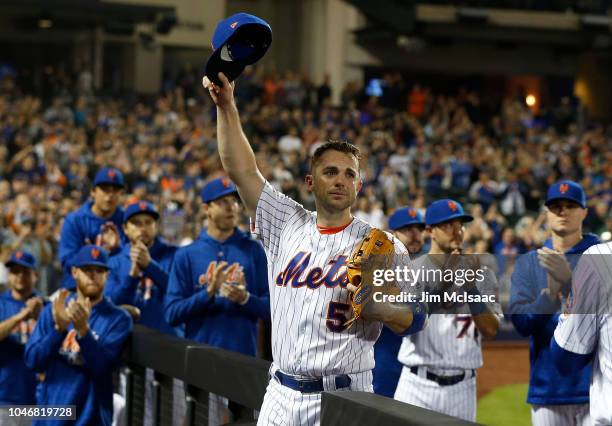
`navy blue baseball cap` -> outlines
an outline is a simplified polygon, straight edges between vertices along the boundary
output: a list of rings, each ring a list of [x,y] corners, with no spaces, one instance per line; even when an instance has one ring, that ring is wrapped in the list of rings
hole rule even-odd
[[[149,202],[145,201],[138,201],[127,206],[124,213],[123,220],[124,225],[132,216],[139,214],[147,214],[151,216],[155,219],[159,219],[159,214],[157,210],[153,204]]]
[[[237,189],[234,183],[228,178],[218,178],[211,181],[205,185],[201,192],[201,197],[203,202],[208,203],[215,200],[230,194],[234,194],[238,195]]]
[[[564,180],[555,183],[550,186],[548,190],[545,204],[547,206],[554,200],[568,200],[578,203],[582,208],[586,208],[586,195],[581,185],[573,181],[568,180]]]
[[[121,172],[117,169],[109,167],[104,167],[96,173],[94,180],[94,186],[105,184],[112,185],[120,187],[124,187],[125,183],[124,178]]]
[[[272,41],[272,33],[270,25],[262,19],[253,15],[245,13],[238,13],[220,21],[215,30],[212,40],[212,47],[214,51],[207,61],[205,75],[217,85],[222,85],[217,75],[221,71],[231,82],[240,75],[246,66],[254,63],[264,56]]]
[[[99,246],[95,245],[86,245],[81,248],[77,253],[73,259],[72,266],[78,268],[88,266],[98,266],[102,267],[106,269],[110,269],[108,265],[108,255],[107,251],[103,248]]]
[[[424,227],[425,223],[422,216],[418,211],[413,208],[409,207],[405,207],[397,209],[393,213],[389,218],[388,223],[389,229],[394,230],[400,229],[407,226],[415,225]]]
[[[464,222],[468,222],[473,220],[472,216],[465,213],[461,204],[451,199],[443,199],[432,202],[426,209],[425,222],[427,226],[432,226],[455,219],[459,219]]]
[[[26,251],[19,250],[12,253],[10,259],[6,262],[5,267],[9,268],[13,265],[19,265],[36,271],[36,260],[34,256],[30,253]]]

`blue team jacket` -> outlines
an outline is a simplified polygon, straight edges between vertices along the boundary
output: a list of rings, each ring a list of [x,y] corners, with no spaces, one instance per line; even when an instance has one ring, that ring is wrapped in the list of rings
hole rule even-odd
[[[236,229],[233,235],[222,243],[214,239],[205,231],[191,244],[178,250],[171,270],[165,304],[165,313],[167,321],[173,326],[185,323],[185,338],[194,340],[214,346],[254,356],[256,352],[256,324],[258,318],[270,319],[269,295],[266,257],[262,245],[248,234]],[[214,295],[209,299],[206,289],[207,272],[211,263],[225,261],[230,265],[236,262],[243,268],[250,297],[244,306],[239,305],[220,295]]]
[[[572,374],[564,376],[556,367],[551,356],[550,346],[559,318],[560,304],[551,302],[547,295],[541,295],[541,290],[547,287],[546,270],[539,265],[535,249],[517,259],[512,277],[511,296],[508,310],[514,326],[521,335],[530,337],[530,381],[527,402],[540,405],[555,405],[588,403],[591,372],[591,363],[582,368],[576,368]],[[573,269],[576,265],[580,254],[591,246],[599,243],[597,236],[587,233],[579,243],[565,253]],[[552,240],[545,242],[546,247],[552,248]]]
[[[375,366],[373,370],[373,387],[374,393],[393,398],[403,366],[398,359],[399,350],[402,342],[403,336],[397,335],[385,326],[383,326],[379,337],[374,346],[374,350]],[[411,256],[414,259],[423,255],[429,252],[431,243],[428,239],[419,252]]]
[[[122,243],[126,243],[127,241],[122,228],[124,212],[122,208],[118,207],[113,215],[109,219],[104,219],[94,214],[91,209],[94,202],[90,200],[82,205],[78,210],[67,215],[62,226],[59,244],[59,256],[64,272],[62,283],[63,287],[74,290],[76,285],[71,273],[71,260],[81,247],[87,244],[86,240],[88,239],[90,244],[95,244],[97,236],[100,232],[103,225],[108,222],[112,222],[116,225],[121,237]]]
[[[25,365],[24,358],[25,346],[33,330],[35,320],[30,320],[21,324],[5,339],[0,342],[0,405],[23,404],[31,405],[35,404],[36,374]],[[25,306],[25,302],[16,300],[11,296],[11,290],[0,293],[0,322],[5,320],[17,314]],[[35,292],[31,297],[41,296]]]
[[[141,312],[140,324],[171,334],[180,334],[174,328],[169,325],[164,316],[163,303],[167,288],[169,274],[177,248],[164,242],[161,238],[156,238],[150,250],[151,262],[143,272],[142,278],[129,276],[131,261],[129,256],[131,244],[124,245],[120,253],[111,257],[109,263],[111,270],[105,288],[105,293],[116,305],[127,304],[133,305],[139,308]]]
[[[122,349],[132,329],[132,318],[123,310],[117,307],[109,300],[105,298],[93,307],[89,320],[90,332],[82,338],[77,337],[75,330],[70,326],[66,332],[61,333],[55,330],[50,304],[44,309],[31,337],[26,346],[25,362],[28,367],[38,372],[44,372],[45,377],[37,396],[37,405],[76,405],[77,425],[111,425],[113,412],[112,372],[119,364]],[[47,425],[74,424],[68,421],[42,421],[34,424]]]

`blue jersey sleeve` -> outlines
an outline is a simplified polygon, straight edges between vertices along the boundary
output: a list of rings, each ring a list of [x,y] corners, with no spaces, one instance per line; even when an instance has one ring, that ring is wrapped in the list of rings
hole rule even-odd
[[[166,293],[168,284],[169,276],[168,274],[157,261],[151,259],[149,265],[145,268],[143,272],[144,276],[149,278],[158,286],[162,293]]]
[[[76,226],[74,214],[71,214],[66,217],[62,226],[59,243],[58,254],[62,265],[69,274],[70,260],[85,243],[84,237],[78,227]]]
[[[592,354],[580,354],[569,351],[559,346],[555,338],[552,338],[550,345],[550,352],[552,360],[559,371],[564,375],[568,376],[573,374],[577,371],[582,369],[592,361]]]
[[[194,285],[192,281],[191,268],[187,254],[183,251],[179,250],[175,256],[175,260],[171,269],[166,296],[165,295],[164,308],[165,318],[171,326],[177,326],[183,324],[188,320],[204,312],[207,307],[213,304],[214,300],[214,296],[210,299],[207,292],[204,287],[198,291],[194,291]]]
[[[84,337],[76,337],[81,349],[81,353],[85,361],[84,366],[90,375],[94,377],[101,377],[112,373],[112,370],[119,364],[121,353],[123,346],[132,330],[132,321],[130,315],[120,310],[116,319],[106,332],[97,339],[94,336],[91,330]]]
[[[52,304],[48,304],[44,309],[26,345],[25,352],[25,362],[28,367],[34,371],[43,371],[47,369],[50,363],[57,354],[66,335],[66,332],[60,332],[55,329],[55,324],[52,317]]]
[[[510,319],[519,333],[523,336],[530,336],[542,332],[546,327],[553,314],[559,310],[560,306],[560,302],[551,300],[548,295],[539,291],[540,287],[537,282],[537,275],[534,270],[540,265],[535,263],[529,255],[522,255],[517,261],[511,279],[511,295],[508,310],[510,314]]]
[[[117,305],[126,304],[135,305],[136,292],[140,279],[137,277],[131,277],[128,273],[124,274],[122,269],[119,264],[111,265],[111,269],[106,284],[105,291],[105,295],[109,297],[113,303]]]

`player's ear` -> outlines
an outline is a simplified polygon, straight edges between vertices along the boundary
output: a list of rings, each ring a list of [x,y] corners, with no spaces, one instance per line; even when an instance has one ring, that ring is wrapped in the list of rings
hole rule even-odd
[[[358,184],[357,188],[357,192],[358,196],[360,194],[363,187],[363,179],[360,178]]]
[[[313,175],[309,174],[305,176],[305,182],[307,186],[308,190],[312,191],[314,184],[314,180]]]

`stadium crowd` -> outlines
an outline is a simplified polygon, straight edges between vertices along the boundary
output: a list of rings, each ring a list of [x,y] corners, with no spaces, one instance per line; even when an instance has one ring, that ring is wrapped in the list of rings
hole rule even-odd
[[[363,152],[362,171],[364,186],[354,214],[379,227],[386,227],[386,218],[397,207],[409,204],[422,212],[430,200],[449,196],[468,204],[476,220],[467,227],[467,251],[516,255],[541,244],[546,237],[541,205],[547,186],[563,177],[581,182],[589,198],[589,214],[584,228],[599,235],[612,228],[611,206],[612,140],[609,129],[595,125],[582,129],[571,118],[575,116],[567,102],[536,115],[517,97],[496,102],[464,88],[451,95],[434,93],[430,88],[407,84],[399,74],[385,74],[381,96],[369,96],[353,81],[342,90],[340,107],[332,106],[328,78],[320,86],[294,73],[261,75],[248,68],[237,84],[236,95],[242,112],[243,126],[257,154],[261,170],[274,186],[311,209],[314,201],[302,181],[309,167],[307,159],[325,139],[345,139],[354,142]],[[132,101],[94,97],[86,72],[72,79],[65,72],[52,73],[43,99],[22,91],[19,80],[8,75],[2,80],[0,102],[0,234],[1,258],[4,262],[17,247],[33,253],[40,265],[39,291],[46,295],[56,290],[62,274],[58,259],[58,244],[63,218],[88,198],[94,174],[103,166],[115,166],[124,174],[127,186],[123,204],[144,199],[160,206],[162,236],[172,243],[184,245],[192,241],[205,223],[198,211],[199,192],[207,180],[223,175],[216,147],[215,109],[202,89],[197,72],[188,67],[175,78],[165,80],[162,94],[152,99]],[[1,271],[0,283],[6,283],[6,271]]]

